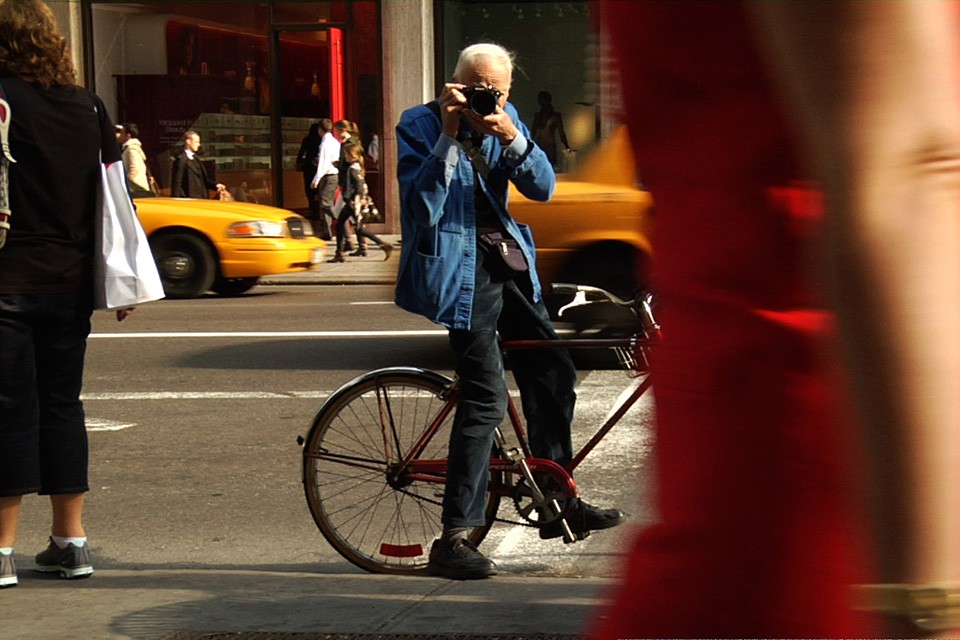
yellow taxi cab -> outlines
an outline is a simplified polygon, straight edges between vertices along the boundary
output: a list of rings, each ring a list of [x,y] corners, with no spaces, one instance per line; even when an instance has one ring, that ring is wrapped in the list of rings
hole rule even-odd
[[[630,297],[639,289],[648,287],[652,255],[650,238],[654,216],[654,203],[650,193],[638,187],[634,163],[626,128],[620,127],[591,151],[572,172],[558,175],[555,193],[550,201],[543,203],[526,199],[511,186],[509,209],[514,218],[531,226],[537,249],[537,268],[549,306],[554,310],[558,303],[549,294],[551,282],[563,282],[599,286],[622,297]]]
[[[303,271],[315,268],[324,261],[325,243],[314,236],[309,223],[305,218],[285,209],[244,202],[162,197],[148,197],[135,199],[138,216],[148,238],[168,298],[191,298],[200,296],[211,290],[222,295],[240,295],[255,286],[261,276]]]

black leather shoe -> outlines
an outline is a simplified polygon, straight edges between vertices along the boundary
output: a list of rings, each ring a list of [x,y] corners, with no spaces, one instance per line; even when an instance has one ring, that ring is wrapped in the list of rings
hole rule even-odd
[[[438,539],[434,541],[431,547],[428,563],[429,574],[459,580],[482,579],[498,574],[495,563],[482,554],[474,544],[462,538],[447,542]]]
[[[573,533],[581,533],[615,527],[623,523],[627,517],[624,512],[616,508],[602,509],[591,505],[578,498],[576,503],[569,509],[566,519]],[[549,539],[562,537],[563,533],[559,518],[546,524],[539,529],[539,535],[541,539]]]

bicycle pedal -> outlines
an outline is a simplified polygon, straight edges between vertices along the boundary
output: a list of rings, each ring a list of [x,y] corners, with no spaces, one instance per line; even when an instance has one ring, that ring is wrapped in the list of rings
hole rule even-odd
[[[522,459],[523,455],[519,448],[513,448],[509,449],[503,449],[501,452],[501,456],[506,462],[515,463],[517,460]]]
[[[572,544],[584,540],[590,536],[591,531],[583,531],[581,532],[573,532],[573,536],[570,540],[566,536],[562,536],[563,544]]]

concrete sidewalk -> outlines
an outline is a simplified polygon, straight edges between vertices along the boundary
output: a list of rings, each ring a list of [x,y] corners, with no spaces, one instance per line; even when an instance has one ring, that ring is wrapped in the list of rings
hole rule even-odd
[[[108,640],[219,640],[224,637],[245,640],[296,640],[380,638],[573,638],[582,632],[609,581],[595,578],[562,578],[503,575],[488,580],[460,582],[428,577],[385,576],[361,573],[293,573],[242,569],[100,570],[87,579],[69,581],[32,571],[32,558],[17,557],[21,584],[0,591],[0,638],[23,640],[85,639]]]
[[[395,284],[400,254],[400,235],[382,234],[381,239],[393,246],[394,250],[390,259],[384,262],[384,252],[377,246],[368,246],[367,257],[357,257],[345,256],[346,263],[323,263],[317,268],[311,271],[260,277],[260,285],[320,284],[331,285],[356,284]],[[333,258],[334,243],[327,242],[327,259]],[[355,238],[350,240],[355,243]]]

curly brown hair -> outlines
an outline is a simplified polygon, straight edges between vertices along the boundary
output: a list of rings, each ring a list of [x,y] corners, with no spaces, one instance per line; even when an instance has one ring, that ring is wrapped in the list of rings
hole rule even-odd
[[[26,81],[48,88],[54,85],[75,85],[75,72],[71,57],[67,49],[66,40],[58,31],[53,13],[45,3],[39,0],[0,0],[0,71],[11,72]]]

